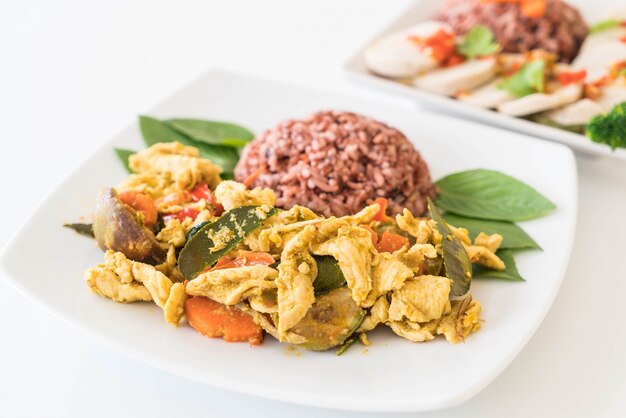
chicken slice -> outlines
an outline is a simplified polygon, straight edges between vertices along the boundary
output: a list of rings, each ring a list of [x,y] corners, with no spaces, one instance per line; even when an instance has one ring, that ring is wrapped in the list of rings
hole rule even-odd
[[[173,284],[171,280],[153,266],[127,259],[123,253],[119,252],[107,251],[105,255],[105,262],[85,271],[85,278],[92,291],[102,296],[121,302],[144,301],[154,301],[160,308],[164,309],[164,315],[167,322],[173,325],[178,325],[184,313],[185,292],[181,290],[182,283]]]
[[[185,146],[178,142],[169,142],[167,143],[158,143],[129,157],[129,166],[136,173],[141,173],[149,171],[170,175],[179,190],[184,190],[192,188],[197,182],[205,182],[213,189],[220,181],[221,168],[215,165],[210,161],[199,157],[199,150],[195,147]]]
[[[194,296],[203,296],[225,305],[235,305],[253,296],[259,296],[268,291],[273,291],[277,288],[275,280],[278,276],[278,271],[266,265],[255,265],[232,268],[215,270],[202,273],[192,280],[187,283],[187,294]]]
[[[557,108],[576,101],[582,96],[582,83],[574,83],[563,87],[558,88],[550,94],[542,93],[535,93],[513,100],[504,103],[498,106],[498,111],[505,114],[513,116],[525,116]]]
[[[450,279],[438,276],[424,275],[405,281],[403,287],[391,293],[391,301],[389,311],[389,319],[392,321],[403,321],[405,318],[412,322],[421,323],[441,318],[442,315],[450,311],[450,305],[449,296],[451,284]]]
[[[488,81],[495,75],[496,65],[496,61],[493,57],[470,60],[469,61],[450,67],[435,70],[415,78],[413,84],[417,87],[424,90],[450,96],[455,96],[458,92],[471,89]]]
[[[372,43],[364,52],[365,65],[371,71],[384,77],[397,78],[404,78],[414,76],[419,73],[430,71],[439,65],[430,52],[417,40],[428,38],[440,30],[452,31],[446,23],[431,21],[427,21],[403,30],[389,34]]]
[[[412,342],[425,342],[434,339],[436,330],[436,326],[429,324],[422,324],[424,325],[409,321],[389,321],[387,324],[392,330],[396,334]]]
[[[420,244],[424,244],[429,242],[434,233],[434,229],[428,218],[415,218],[411,212],[408,209],[404,208],[402,214],[396,215],[396,223],[400,229],[408,233],[416,239],[416,243]]]
[[[437,324],[436,331],[438,335],[444,335],[449,342],[454,343],[463,342],[468,335],[478,330],[481,326],[482,322],[480,318],[481,306],[479,302],[473,300],[470,294],[465,299],[453,301],[450,313],[443,317]]]
[[[363,306],[372,306],[379,297],[391,291],[396,290],[401,288],[407,279],[414,277],[413,271],[399,259],[399,254],[393,253],[379,253],[374,256],[372,272],[372,289]]]
[[[228,180],[220,183],[215,190],[215,197],[222,205],[226,211],[243,206],[255,205],[264,206],[262,205],[274,206],[276,201],[276,197],[273,190],[265,188],[257,188],[249,190],[244,184]]]
[[[371,307],[368,313],[359,327],[356,332],[367,332],[374,329],[378,325],[382,323],[386,323],[388,321],[389,317],[388,313],[389,309],[389,303],[387,300],[386,296],[380,296],[374,303]]]
[[[458,99],[464,102],[481,107],[494,109],[501,104],[515,99],[515,97],[510,94],[505,90],[498,87],[502,80],[503,79],[499,78],[482,86],[480,86],[468,92],[463,92],[457,96]]]

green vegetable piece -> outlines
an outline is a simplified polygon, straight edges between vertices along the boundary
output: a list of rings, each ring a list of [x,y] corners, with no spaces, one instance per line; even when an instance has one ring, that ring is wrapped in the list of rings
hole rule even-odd
[[[621,22],[619,20],[615,19],[608,19],[603,21],[597,22],[590,27],[590,33],[593,34],[620,26]]]
[[[188,232],[186,236],[186,241],[188,241],[201,229],[210,222],[206,221],[204,221],[199,224],[192,227]]]
[[[445,211],[468,217],[491,220],[514,221],[522,221],[534,219],[548,214],[556,208],[554,204],[531,187],[516,179],[497,171],[482,169],[477,169],[451,174],[437,181],[440,192],[437,199],[437,205]]]
[[[331,256],[313,256],[317,264],[318,273],[316,278],[313,283],[315,294],[316,296],[327,293],[332,290],[336,289],[345,285],[346,284],[346,280],[342,272],[336,259]]]
[[[73,230],[79,234],[92,238],[96,238],[95,237],[93,229],[93,224],[83,223],[66,223],[62,226]]]
[[[129,157],[137,152],[135,151],[126,149],[114,148],[115,152],[118,157],[122,162],[125,168],[128,173],[133,173],[129,165]]]
[[[626,102],[617,105],[607,114],[594,116],[587,126],[587,135],[595,142],[609,145],[613,150],[617,148],[626,148]]]
[[[446,275],[452,281],[450,295],[453,296],[463,296],[468,292],[471,284],[472,276],[472,265],[467,253],[460,240],[453,233],[437,208],[432,201],[428,198],[428,208],[432,219],[436,222],[438,231],[442,236],[442,243],[443,259]]]
[[[337,357],[345,353],[349,347],[353,345],[357,340],[358,339],[354,337],[350,337],[337,349],[336,353]]]
[[[435,276],[441,275],[442,271],[443,263],[443,259],[440,255],[435,258],[431,258],[425,257],[424,262],[424,266],[423,275],[437,275]]]
[[[198,148],[200,152],[200,157],[208,159],[222,168],[223,172],[228,173],[232,173],[239,159],[239,155],[236,149],[229,147],[204,143],[196,141],[183,134],[180,133],[161,121],[147,116],[139,116],[140,129],[146,145],[150,146],[157,143],[177,141],[185,145]]]
[[[536,60],[524,64],[519,70],[512,75],[503,79],[497,86],[500,89],[505,90],[512,95],[518,97],[522,97],[533,93],[544,92],[545,88],[545,62],[542,60]]]
[[[181,251],[178,258],[179,269],[184,277],[189,280],[195,278],[198,274],[211,267],[223,256],[260,226],[263,221],[277,213],[277,209],[272,207],[267,213],[259,206],[243,206],[226,212],[214,222],[205,225],[190,238]]]
[[[170,119],[163,122],[169,126],[179,132],[197,141],[209,144],[220,145],[232,147],[243,147],[254,138],[254,134],[248,129],[238,125],[226,122],[212,121],[193,119]]]
[[[415,237],[412,236],[407,232],[401,229],[397,226],[396,222],[386,222],[378,225],[374,228],[376,233],[380,236],[383,232],[388,232],[403,236],[409,240],[411,244],[415,244]]]
[[[505,263],[506,269],[503,271],[492,270],[479,265],[474,265],[473,277],[477,279],[485,279],[489,278],[516,281],[525,281],[518,271],[514,258],[514,255],[512,251],[507,249],[503,249],[496,252],[496,255]]]
[[[322,351],[341,345],[352,335],[364,319],[365,311],[356,304],[352,298],[350,289],[346,287],[341,287],[318,297],[305,316],[291,331],[306,338],[307,341],[299,346],[309,350]]]
[[[490,55],[496,53],[500,50],[500,46],[496,40],[492,31],[488,27],[481,25],[477,25],[470,30],[466,35],[462,43],[457,48],[458,52],[471,60],[478,57]]]
[[[503,236],[503,241],[499,249],[542,249],[524,230],[514,223],[502,221],[494,221],[464,217],[450,213],[446,213],[443,218],[450,224],[457,227],[462,227],[468,229],[470,237],[473,241],[479,233],[483,232],[489,235],[497,233]]]

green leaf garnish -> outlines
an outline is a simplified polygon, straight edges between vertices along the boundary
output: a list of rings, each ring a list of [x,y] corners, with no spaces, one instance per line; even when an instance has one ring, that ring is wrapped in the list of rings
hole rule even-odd
[[[516,281],[523,281],[525,280],[520,274],[518,270],[514,259],[514,255],[512,251],[507,249],[501,249],[496,252],[496,254],[505,264],[506,268],[502,271],[492,270],[479,265],[474,265],[473,272],[473,278],[484,279],[489,278]]]
[[[445,213],[444,218],[448,223],[457,227],[462,227],[468,229],[472,242],[480,232],[490,235],[496,233],[502,235],[504,239],[499,249],[542,249],[526,232],[517,225],[513,223],[504,221],[487,220],[470,218],[449,213]]]
[[[227,146],[232,147],[243,147],[254,138],[254,134],[249,130],[241,126],[227,122],[211,121],[195,119],[171,119],[163,121],[170,127],[194,140],[210,144]]]
[[[556,206],[533,188],[514,178],[496,171],[483,169],[477,169],[451,174],[437,181],[440,192],[437,199],[437,205],[445,211],[468,217],[491,220],[514,221],[522,221],[534,219],[545,215],[554,210]]]
[[[314,290],[316,296],[327,293],[345,285],[346,280],[336,259],[331,256],[316,256],[314,258],[317,264],[318,273],[313,283]]]
[[[621,22],[619,20],[615,19],[608,19],[603,21],[597,22],[590,27],[590,33],[593,34],[606,30],[616,27],[620,26]]]
[[[477,57],[494,54],[500,50],[500,46],[496,40],[492,31],[488,27],[481,25],[477,25],[468,32],[462,42],[457,48],[457,51],[469,59],[473,59]]]
[[[621,148],[626,148],[626,102],[617,105],[607,114],[594,116],[587,126],[587,135],[595,142],[609,145],[612,149]]]
[[[140,129],[146,145],[150,146],[162,142],[170,142],[177,141],[185,145],[198,148],[200,152],[200,157],[208,159],[221,167],[224,173],[232,173],[239,159],[239,155],[236,149],[230,147],[205,143],[196,141],[172,128],[162,121],[146,116],[140,116],[139,121]]]
[[[81,223],[66,223],[62,226],[73,230],[79,234],[85,236],[92,238],[96,238],[93,229],[93,224]]]
[[[526,63],[516,72],[510,76],[503,79],[497,86],[500,89],[505,90],[512,95],[518,97],[522,97],[530,94],[539,92],[540,93],[545,91],[545,61],[541,60],[534,60]]]
[[[131,155],[136,153],[136,151],[125,149],[118,148],[114,148],[116,154],[123,164],[128,173],[132,173],[132,170],[130,169],[129,162],[129,158]]]
[[[436,222],[437,228],[442,237],[442,249],[446,276],[452,281],[451,285],[450,296],[461,296],[466,294],[469,290],[472,278],[472,265],[467,253],[460,240],[453,233],[437,208],[429,198],[428,200],[428,208],[432,219]]]

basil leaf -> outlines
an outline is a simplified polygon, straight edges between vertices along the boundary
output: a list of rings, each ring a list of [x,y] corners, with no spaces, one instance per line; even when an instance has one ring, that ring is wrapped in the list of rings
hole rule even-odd
[[[502,235],[504,239],[499,249],[542,249],[527,233],[516,224],[509,222],[478,219],[461,216],[450,213],[445,213],[444,218],[448,223],[457,227],[462,227],[468,229],[470,237],[473,241],[480,231],[490,235],[496,233]]]
[[[134,151],[126,149],[114,148],[116,154],[123,164],[128,173],[133,173],[129,165],[129,158],[131,155],[136,153],[136,151]]]
[[[524,64],[519,70],[512,75],[503,79],[497,86],[500,89],[505,90],[512,95],[517,97],[521,97],[538,92],[544,92],[545,88],[545,62],[542,60],[535,60]]]
[[[194,226],[191,228],[190,229],[186,235],[186,241],[188,241],[201,229],[210,222],[208,221],[204,221],[195,226]]]
[[[232,147],[243,147],[254,138],[254,134],[249,130],[241,126],[226,122],[212,121],[193,119],[170,119],[163,122],[169,126],[179,132],[197,141],[210,144],[227,146]]]
[[[616,19],[606,19],[608,20],[601,21],[594,24],[590,27],[589,34],[593,34],[620,26],[620,21]]]
[[[457,51],[469,59],[473,59],[477,57],[489,55],[499,52],[500,46],[495,39],[493,32],[488,27],[481,25],[477,25],[470,30],[466,35],[462,43],[457,47]]]
[[[73,230],[79,234],[85,236],[92,238],[96,238],[93,229],[93,224],[81,223],[67,223],[63,225],[65,227]]]
[[[460,241],[451,230],[432,201],[428,198],[428,208],[432,219],[436,222],[437,228],[442,237],[442,247],[445,271],[447,277],[452,281],[450,295],[453,296],[462,296],[468,292],[471,284],[472,276],[472,265],[465,249]]]
[[[177,141],[185,145],[198,148],[200,152],[200,157],[208,159],[222,168],[223,172],[232,172],[239,159],[239,155],[236,149],[218,145],[214,145],[196,141],[183,134],[180,133],[161,121],[147,116],[139,116],[140,129],[145,142],[149,146],[162,142],[170,142]]]
[[[437,205],[446,211],[460,215],[475,218],[491,220],[516,221],[531,220],[545,215],[554,210],[556,206],[533,188],[514,178],[496,171],[483,169],[477,169],[451,174],[436,182],[440,190],[437,200]]]
[[[512,251],[507,249],[497,250],[496,255],[505,263],[506,269],[502,271],[492,270],[479,265],[474,265],[473,277],[481,279],[487,278],[517,281],[526,281],[520,274],[518,270],[514,259],[514,255]]]

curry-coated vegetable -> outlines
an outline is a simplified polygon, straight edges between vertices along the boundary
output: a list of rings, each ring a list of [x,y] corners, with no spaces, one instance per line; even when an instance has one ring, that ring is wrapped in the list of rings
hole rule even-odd
[[[243,206],[231,210],[225,213],[214,222],[205,225],[189,239],[181,251],[178,258],[178,265],[181,273],[186,279],[191,280],[198,274],[213,266],[221,257],[225,255],[236,245],[242,241],[251,233],[260,226],[263,221],[277,213],[277,209],[267,206]]]
[[[352,298],[350,289],[346,287],[341,287],[318,297],[305,316],[291,331],[306,338],[307,342],[300,344],[302,348],[318,351],[323,351],[342,344],[360,325],[365,315],[365,311],[356,304]]]
[[[102,249],[122,252],[127,257],[136,261],[155,263],[162,261],[166,253],[156,240],[153,232],[144,226],[143,222],[134,209],[120,201],[115,190],[111,188],[102,190],[97,199],[94,212],[93,232],[97,242]]]
[[[316,296],[323,294],[343,286],[346,284],[346,280],[336,259],[331,256],[316,256],[314,258],[317,264],[317,269],[318,273],[313,283],[314,290]]]

